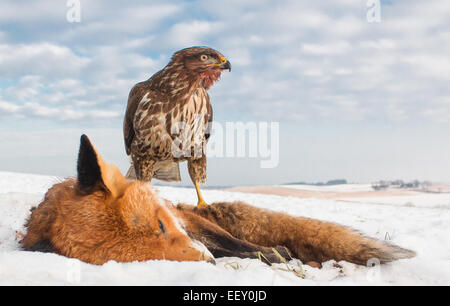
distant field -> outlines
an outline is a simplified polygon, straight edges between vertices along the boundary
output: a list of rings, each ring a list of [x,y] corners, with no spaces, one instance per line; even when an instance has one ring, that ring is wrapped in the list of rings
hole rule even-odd
[[[382,190],[373,190],[370,184],[344,184],[340,185],[326,186],[304,185],[290,185],[268,186],[245,186],[225,188],[224,191],[274,195],[285,196],[290,196],[302,198],[344,199],[349,198],[370,198],[393,197],[407,197],[421,196],[432,193],[434,194],[441,193],[443,194],[450,193],[450,184],[438,184],[430,186],[426,191],[408,189],[390,188]]]

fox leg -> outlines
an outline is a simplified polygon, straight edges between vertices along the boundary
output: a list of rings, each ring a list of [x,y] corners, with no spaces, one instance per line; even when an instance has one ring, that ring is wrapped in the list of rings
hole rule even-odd
[[[217,258],[222,257],[259,258],[265,263],[269,265],[273,263],[280,263],[281,259],[271,248],[257,245],[234,237],[232,235],[215,224],[198,215],[193,212],[196,208],[190,205],[186,205],[178,204],[177,209],[181,212],[181,216],[185,222],[187,232],[190,237],[203,243],[212,254]],[[288,249],[282,246],[276,246],[275,249],[282,257],[288,260],[292,257]]]
[[[56,216],[56,209],[49,201],[49,197],[50,191],[45,196],[44,202],[40,205],[38,210],[35,206],[30,210],[32,214],[24,226],[27,228],[27,233],[24,238],[20,242],[21,246],[26,250],[30,251],[49,252],[53,252],[55,251],[49,237],[51,236],[50,233],[53,222],[54,223]]]
[[[209,205],[204,201],[204,200],[200,190],[199,183],[204,183],[206,180],[206,157],[205,155],[200,158],[196,159],[192,159],[188,160],[188,168],[189,174],[191,179],[194,184],[198,198],[197,207],[205,207]]]

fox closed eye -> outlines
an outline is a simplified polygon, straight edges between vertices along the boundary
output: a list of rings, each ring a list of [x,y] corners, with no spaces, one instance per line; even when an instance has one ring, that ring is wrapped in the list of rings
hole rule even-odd
[[[158,221],[159,228],[161,232],[161,233],[165,235],[166,233],[165,227],[163,223],[159,220]]]

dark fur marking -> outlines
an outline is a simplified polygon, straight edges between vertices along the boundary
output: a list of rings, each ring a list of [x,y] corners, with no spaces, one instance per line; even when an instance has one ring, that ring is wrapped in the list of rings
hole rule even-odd
[[[101,171],[98,162],[97,156],[95,151],[86,135],[82,135],[80,141],[80,147],[78,157],[77,167],[78,177],[78,187],[83,191],[90,192],[99,182],[103,183],[101,175]]]
[[[38,252],[49,253],[55,253],[54,247],[53,246],[51,242],[47,239],[46,239],[38,242],[28,248],[25,249],[28,251]]]
[[[213,255],[215,258],[226,257],[251,258],[258,258],[259,251],[264,255],[260,258],[266,264],[271,265],[271,263],[280,263],[281,261],[279,257],[273,252],[271,248],[266,247],[253,244],[244,240],[241,240],[224,231],[224,233],[218,233],[217,231],[207,228],[202,228],[198,234],[198,232],[194,233],[188,232],[188,235],[202,242]],[[284,247],[276,247],[277,251],[285,258],[287,259],[291,257],[289,250]]]

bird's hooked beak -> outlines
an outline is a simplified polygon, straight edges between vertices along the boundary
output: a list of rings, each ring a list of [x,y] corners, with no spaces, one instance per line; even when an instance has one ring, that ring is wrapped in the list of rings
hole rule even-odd
[[[220,65],[220,68],[224,70],[228,69],[230,73],[231,71],[231,63],[224,57],[221,58],[222,61]]]
[[[231,64],[225,57],[221,56],[220,59],[220,63],[216,63],[207,65],[209,67],[218,67],[223,70],[229,69],[227,70],[231,71]]]

